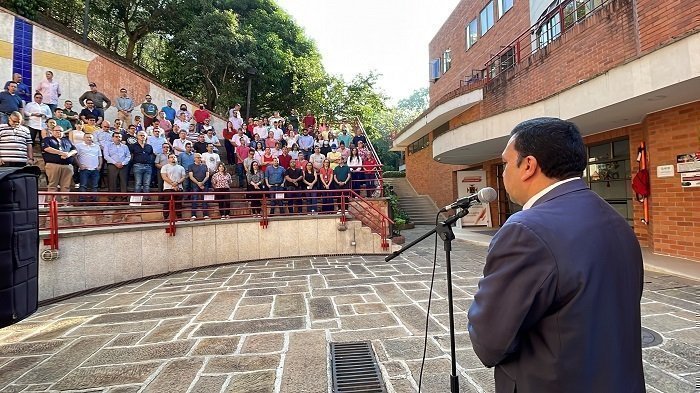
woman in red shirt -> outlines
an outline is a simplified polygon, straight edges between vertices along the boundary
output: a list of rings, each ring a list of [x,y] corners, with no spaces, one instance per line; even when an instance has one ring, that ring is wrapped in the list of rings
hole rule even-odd
[[[275,157],[272,153],[270,147],[266,147],[262,158],[262,162],[261,169],[264,173],[268,165],[271,165]]]

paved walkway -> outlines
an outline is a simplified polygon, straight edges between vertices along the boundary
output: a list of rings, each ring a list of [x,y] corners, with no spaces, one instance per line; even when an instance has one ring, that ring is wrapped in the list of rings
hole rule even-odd
[[[208,268],[171,275],[67,300],[47,307],[17,325],[0,330],[0,392],[75,390],[109,392],[330,392],[328,341],[371,340],[390,392],[415,392],[423,345],[423,334],[432,256],[432,241],[424,241],[416,250],[387,264],[381,257],[339,257],[274,260]],[[648,274],[642,309],[644,326],[662,334],[664,343],[644,350],[645,369],[649,392],[692,392],[700,371],[700,328],[696,323],[698,282],[657,274]],[[482,270],[486,247],[458,240],[453,254],[458,336],[458,357],[462,392],[493,392],[492,371],[483,367],[473,353],[465,330],[467,310]],[[444,266],[439,266],[435,283],[423,392],[449,392],[449,344]],[[426,227],[404,232],[410,240],[420,234]]]

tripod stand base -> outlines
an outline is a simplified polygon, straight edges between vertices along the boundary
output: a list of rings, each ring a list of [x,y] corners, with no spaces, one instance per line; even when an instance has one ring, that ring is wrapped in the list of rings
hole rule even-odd
[[[450,392],[453,393],[459,393],[459,381],[457,376],[453,375],[451,375],[450,378]]]

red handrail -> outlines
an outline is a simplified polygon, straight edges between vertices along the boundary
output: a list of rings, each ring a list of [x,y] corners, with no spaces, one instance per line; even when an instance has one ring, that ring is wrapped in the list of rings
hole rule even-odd
[[[309,214],[318,206],[317,214],[336,214],[336,209],[341,214],[339,218],[343,224],[347,221],[346,212],[353,210],[362,223],[381,235],[384,242],[389,232],[381,228],[388,226],[388,218],[371,203],[352,190],[281,190],[273,192],[284,194],[279,203],[272,203],[269,194],[273,191],[181,192],[128,193],[50,192],[40,192],[45,198],[45,202],[40,207],[40,230],[49,231],[44,243],[54,249],[58,248],[59,230],[73,228],[95,228],[134,224],[164,224],[166,233],[175,237],[178,221],[192,221],[199,210],[206,217],[216,218],[230,212],[234,218],[244,218],[257,217],[262,227],[268,227],[271,208],[278,208],[280,212],[274,212],[275,216],[288,216]],[[260,215],[256,216],[253,211],[256,201],[260,202]],[[362,205],[359,209],[352,206],[351,200]],[[370,218],[378,219],[384,227],[380,226]],[[68,201],[59,204],[59,200]],[[375,212],[371,216],[367,212]],[[232,202],[239,205],[231,206]],[[178,219],[178,212],[182,217]]]

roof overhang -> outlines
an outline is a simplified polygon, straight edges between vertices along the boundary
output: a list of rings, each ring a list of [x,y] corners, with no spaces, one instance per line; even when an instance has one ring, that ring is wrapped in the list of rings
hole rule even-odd
[[[420,115],[410,126],[405,129],[397,136],[393,142],[392,151],[402,151],[411,144],[446,122],[475,105],[483,99],[483,90],[480,88],[454,98],[438,106],[427,112]]]
[[[433,155],[435,160],[448,164],[469,165],[499,157],[508,141],[510,132],[517,124],[528,119],[545,116],[557,117],[574,122],[585,136],[640,123],[647,114],[700,100],[700,32],[607,72],[539,102],[461,126],[440,136],[433,141]]]

